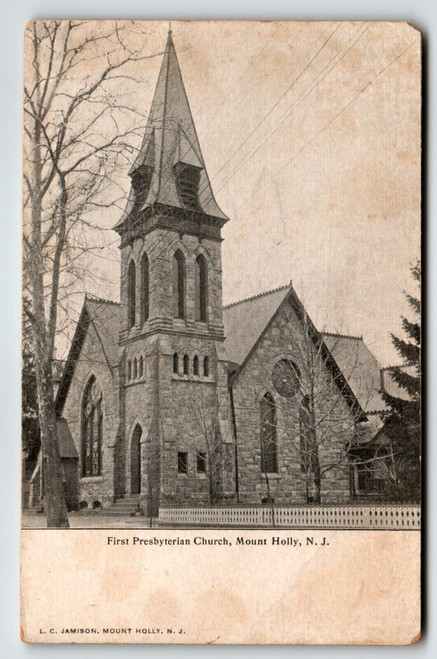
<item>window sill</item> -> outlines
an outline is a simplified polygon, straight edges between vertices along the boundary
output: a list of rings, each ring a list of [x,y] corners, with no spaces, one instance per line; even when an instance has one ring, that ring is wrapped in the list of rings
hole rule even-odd
[[[268,473],[262,472],[261,474],[265,479],[266,475],[269,479],[280,479],[281,477],[281,475],[275,472]]]
[[[187,374],[189,375],[181,375],[174,373],[172,373],[172,378],[173,380],[182,381],[197,382],[202,383],[213,383],[214,381],[213,377],[207,376],[198,376]]]
[[[177,478],[187,479],[188,478],[188,474],[180,473],[178,473],[177,476]]]
[[[98,476],[81,476],[80,481],[89,483],[92,482],[97,482],[102,481],[103,477],[104,476],[100,475]]]

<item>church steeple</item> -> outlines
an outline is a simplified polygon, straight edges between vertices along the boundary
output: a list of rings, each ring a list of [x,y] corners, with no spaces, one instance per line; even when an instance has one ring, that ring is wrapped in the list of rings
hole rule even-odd
[[[201,221],[201,215],[208,216],[211,222],[220,228],[228,219],[216,203],[206,169],[185,89],[173,41],[171,28],[169,29],[166,47],[157,82],[143,142],[129,173],[132,180],[132,190],[128,207],[124,216],[114,229],[123,234],[125,220],[130,217],[135,223],[142,214],[150,214],[151,210],[164,207],[181,210],[183,214],[196,215],[195,222]]]

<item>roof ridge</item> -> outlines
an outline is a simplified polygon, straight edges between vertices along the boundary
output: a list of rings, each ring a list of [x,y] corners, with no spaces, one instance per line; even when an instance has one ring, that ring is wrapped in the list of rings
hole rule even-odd
[[[120,302],[115,302],[117,301],[101,298],[97,296],[86,293],[85,296],[85,300],[107,304],[120,305]]]
[[[336,333],[324,331],[321,331],[322,336],[323,335],[341,338],[359,340],[363,341],[363,337],[362,335],[356,336],[358,335],[353,335]]]
[[[290,281],[289,283],[267,291],[250,296],[223,306],[223,309],[226,309],[235,306],[244,302],[250,301],[278,291],[284,289],[288,288],[292,285]]]

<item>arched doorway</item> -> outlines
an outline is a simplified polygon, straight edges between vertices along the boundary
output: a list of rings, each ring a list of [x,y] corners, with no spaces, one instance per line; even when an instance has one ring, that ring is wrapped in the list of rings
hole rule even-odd
[[[135,495],[141,493],[141,443],[142,429],[138,423],[133,432],[131,443],[131,494]]]

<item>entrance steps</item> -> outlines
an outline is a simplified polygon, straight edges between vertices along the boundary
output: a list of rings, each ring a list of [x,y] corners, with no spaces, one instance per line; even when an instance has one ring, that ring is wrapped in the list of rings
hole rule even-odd
[[[105,515],[119,516],[123,516],[125,517],[130,516],[138,510],[139,500],[139,495],[128,495],[123,498],[119,498],[109,507],[104,510]]]

